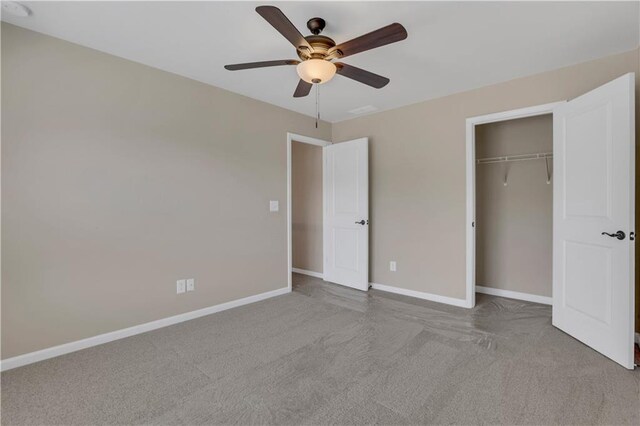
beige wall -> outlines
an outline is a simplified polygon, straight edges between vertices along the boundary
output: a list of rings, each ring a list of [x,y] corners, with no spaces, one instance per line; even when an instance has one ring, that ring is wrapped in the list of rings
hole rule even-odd
[[[322,150],[320,146],[292,141],[292,257],[293,267],[319,273],[323,273],[323,224],[322,205],[323,201],[322,166]]]
[[[287,286],[286,210],[269,213],[269,200],[278,200],[286,206],[286,131],[330,139],[330,124],[322,123],[317,131],[311,118],[146,66],[2,23],[2,359]],[[176,296],[175,280],[195,277],[197,291]]]
[[[476,169],[476,285],[551,297],[552,285],[552,210],[553,186],[547,183],[547,170],[544,159],[520,162],[477,164]],[[483,158],[553,151],[553,126],[551,114],[476,126],[476,158]],[[507,173],[507,186],[503,185],[505,172]]]
[[[638,88],[640,71],[639,50],[629,52],[561,69],[445,97],[334,124],[332,141],[337,142],[365,136],[370,137],[370,226],[371,238],[370,255],[371,281],[392,286],[463,299],[465,292],[465,118],[573,98],[628,72],[636,72],[636,113],[640,115]],[[397,260],[397,272],[389,272],[389,260]],[[638,129],[640,119],[637,115],[636,120]],[[387,89],[392,90],[393,81]]]

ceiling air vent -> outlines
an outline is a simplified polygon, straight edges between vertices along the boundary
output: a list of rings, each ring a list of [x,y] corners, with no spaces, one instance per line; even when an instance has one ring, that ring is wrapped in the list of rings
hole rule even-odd
[[[357,115],[362,114],[373,112],[378,110],[378,108],[374,106],[370,105],[366,105],[366,106],[359,107],[348,111],[349,113]]]

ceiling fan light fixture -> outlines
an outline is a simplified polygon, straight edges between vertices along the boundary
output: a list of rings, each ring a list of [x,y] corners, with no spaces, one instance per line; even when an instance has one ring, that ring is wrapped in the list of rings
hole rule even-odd
[[[296,69],[298,74],[301,79],[308,83],[314,84],[323,84],[331,80],[336,73],[336,66],[332,63],[323,59],[309,59],[298,64]]]

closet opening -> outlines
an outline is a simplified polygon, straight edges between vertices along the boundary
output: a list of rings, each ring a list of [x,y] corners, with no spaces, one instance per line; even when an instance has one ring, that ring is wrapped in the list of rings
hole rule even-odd
[[[475,293],[480,293],[552,305],[553,249],[553,111],[556,103],[467,119],[467,307],[475,307]]]
[[[553,126],[551,113],[539,116],[503,121],[476,126],[476,292],[542,303],[551,304],[552,278],[552,230],[553,202],[552,171]]]

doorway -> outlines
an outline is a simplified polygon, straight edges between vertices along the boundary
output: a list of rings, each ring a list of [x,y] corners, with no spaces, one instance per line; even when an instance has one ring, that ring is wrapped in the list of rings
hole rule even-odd
[[[322,177],[323,171],[322,150],[320,146],[293,141],[292,146],[292,258],[292,271],[320,278],[323,278],[323,186]]]
[[[323,172],[323,147],[331,145],[331,142],[288,132],[287,137],[287,221],[288,255],[288,288],[292,290],[292,273],[295,272],[319,278],[323,278],[322,264],[323,260],[323,184],[322,178]]]
[[[475,126],[476,180],[476,292],[552,305],[552,244],[553,192],[552,179],[553,123],[551,114],[533,116],[483,124]]]
[[[369,249],[368,154],[368,138],[361,138],[335,144],[314,138],[288,133],[287,138],[287,211],[288,253],[288,288],[292,288],[292,271],[304,273],[338,284],[364,291],[368,290]],[[314,227],[316,231],[302,235],[296,235],[296,244],[312,238],[315,249],[304,247],[304,253],[297,252],[294,256],[294,189],[293,185],[294,171],[293,160],[294,144],[306,144],[321,148],[322,202],[321,206],[322,218],[321,228],[322,242],[322,272],[306,270],[294,264],[294,258],[298,261],[318,265],[318,230],[320,225],[317,214],[318,194],[311,195],[307,193],[308,188],[298,188],[301,196],[300,204],[313,205],[313,214],[306,217],[303,223],[297,222],[298,231],[308,225]],[[304,162],[307,155],[312,162],[315,152],[300,145],[296,145],[295,151],[307,153],[300,158]],[[318,170],[315,171],[315,184],[312,179],[309,183],[316,191],[321,187],[317,180]],[[316,253],[311,260],[309,251]],[[304,164],[300,171],[305,172]]]
[[[515,133],[538,128],[544,138],[544,117],[553,117],[553,110],[564,101],[542,105],[470,118],[466,121],[467,131],[466,145],[467,151],[467,233],[467,272],[466,301],[469,308],[475,307],[476,291],[507,297],[523,299],[533,294],[525,289],[531,288],[531,280],[516,285],[506,282],[512,278],[513,273],[493,266],[496,262],[504,262],[504,258],[499,257],[501,252],[509,250],[508,244],[502,244],[497,252],[487,253],[487,245],[496,239],[495,235],[481,234],[481,251],[478,250],[477,219],[477,201],[478,171],[481,170],[482,189],[486,189],[499,176],[499,184],[510,192],[498,193],[496,188],[492,188],[491,194],[501,203],[510,203],[519,202],[520,195],[512,189],[526,189],[527,183],[521,179],[525,177],[518,171],[518,184],[512,180],[509,188],[509,171],[515,171],[514,163],[537,163],[544,164],[544,175],[539,176],[552,187],[552,166],[549,161],[552,157],[552,146],[550,150],[543,139],[535,148],[523,147],[521,142],[510,143],[509,139]],[[488,217],[498,206],[485,203],[481,204],[480,219],[490,227],[501,226]],[[477,263],[478,254],[492,263],[488,270],[482,264],[482,269],[478,270]],[[481,277],[493,277],[493,282],[475,283],[479,271]],[[542,298],[528,297],[528,300],[538,302],[551,302],[542,291]],[[523,259],[527,249],[516,258]],[[483,143],[481,150],[477,153],[478,143]],[[511,238],[503,231],[503,238]],[[545,281],[540,281],[543,287]]]

